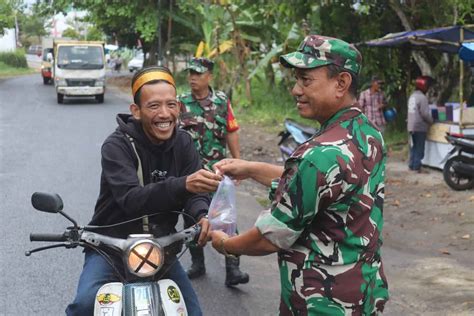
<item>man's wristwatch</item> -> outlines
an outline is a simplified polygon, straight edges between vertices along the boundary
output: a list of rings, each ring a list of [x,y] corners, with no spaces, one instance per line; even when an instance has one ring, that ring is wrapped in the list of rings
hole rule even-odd
[[[225,257],[233,258],[237,258],[239,256],[232,254],[228,253],[225,249],[224,241],[228,239],[228,237],[222,237],[220,240],[220,247],[221,253],[223,253]]]

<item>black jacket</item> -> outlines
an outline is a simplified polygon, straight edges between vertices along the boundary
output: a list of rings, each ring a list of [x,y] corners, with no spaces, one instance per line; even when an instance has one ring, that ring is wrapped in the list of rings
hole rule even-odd
[[[197,220],[207,212],[210,201],[209,194],[194,194],[187,191],[185,187],[186,176],[202,168],[199,156],[189,134],[177,128],[170,139],[159,145],[153,144],[145,134],[140,123],[128,114],[117,114],[118,129],[107,138],[102,146],[102,169],[100,189],[100,193],[90,225],[108,225],[135,218],[140,216],[159,212],[164,214],[150,218],[150,222],[154,224],[165,234],[173,232],[179,215],[171,212],[183,210]],[[124,238],[133,233],[143,233],[141,220],[130,224],[118,226],[117,228],[102,229],[97,232],[110,234],[112,236]],[[142,164],[144,187],[140,185],[137,174],[138,160],[127,134],[132,137]]]

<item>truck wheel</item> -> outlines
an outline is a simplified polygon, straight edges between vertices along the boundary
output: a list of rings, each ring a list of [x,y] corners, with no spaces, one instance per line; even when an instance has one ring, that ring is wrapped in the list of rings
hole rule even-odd
[[[62,104],[64,101],[64,95],[59,93],[57,93],[57,102],[58,104]]]
[[[43,84],[45,85],[49,84],[49,78],[43,77],[42,76],[43,80]]]
[[[474,187],[474,177],[470,177],[461,175],[456,172],[453,167],[455,164],[462,163],[473,165],[474,160],[467,157],[461,156],[454,156],[447,161],[444,166],[443,171],[443,175],[444,179],[448,186],[457,191],[462,190],[468,190]]]
[[[100,95],[96,95],[95,98],[96,99],[98,103],[103,103],[104,101],[104,94],[98,94]]]

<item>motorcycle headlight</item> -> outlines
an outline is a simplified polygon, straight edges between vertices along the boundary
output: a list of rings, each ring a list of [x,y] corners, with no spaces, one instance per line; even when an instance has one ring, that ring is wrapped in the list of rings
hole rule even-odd
[[[151,276],[158,272],[163,265],[164,259],[163,251],[160,245],[150,240],[146,239],[141,239],[131,245],[126,253],[126,258],[127,266],[130,272],[140,277],[146,277]]]

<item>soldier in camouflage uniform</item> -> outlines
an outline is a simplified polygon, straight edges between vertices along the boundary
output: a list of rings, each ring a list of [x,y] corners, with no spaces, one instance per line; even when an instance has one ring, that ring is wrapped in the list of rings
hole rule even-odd
[[[341,40],[317,35],[307,36],[297,51],[280,57],[280,63],[285,67],[294,69],[296,80],[292,93],[296,98],[298,111],[302,117],[317,120],[321,125],[320,130],[309,140],[298,148],[285,163],[284,168],[265,163],[231,159],[223,160],[215,165],[216,169],[237,179],[253,178],[261,183],[272,187],[270,197],[272,201],[271,208],[261,213],[254,227],[241,235],[229,238],[225,233],[216,231],[210,233],[213,246],[219,251],[227,255],[265,255],[277,251],[281,282],[280,315],[372,315],[382,313],[388,297],[388,288],[382,265],[380,250],[382,242],[384,183],[386,152],[382,135],[356,105],[357,79],[361,65],[361,55],[353,46]],[[271,179],[279,178],[277,182]]]
[[[212,170],[213,165],[226,157],[227,145],[233,158],[240,158],[239,141],[238,134],[239,126],[233,114],[232,107],[229,99],[224,92],[214,90],[210,85],[212,77],[213,62],[206,58],[193,58],[189,63],[187,68],[189,72],[188,79],[191,91],[178,96],[182,106],[182,112],[180,116],[180,127],[189,132],[200,155],[205,169]],[[249,282],[249,275],[240,271],[239,266],[240,262],[238,258],[226,258],[226,278],[225,283],[228,287]],[[203,249],[199,247],[190,247],[192,266],[186,271],[190,279],[195,278],[205,274],[204,254]],[[185,219],[185,226],[194,224]]]

